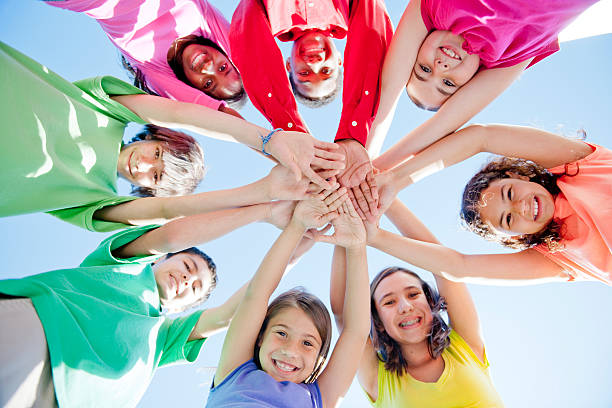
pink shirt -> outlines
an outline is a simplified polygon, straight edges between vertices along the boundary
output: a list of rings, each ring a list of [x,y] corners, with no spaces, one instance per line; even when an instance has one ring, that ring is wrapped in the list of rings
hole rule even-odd
[[[489,68],[507,67],[515,65],[530,58],[534,58],[529,66],[533,65],[549,55],[559,50],[559,46],[557,37],[560,31],[597,0],[421,0],[421,15],[428,30],[447,30],[466,39],[462,47],[467,53],[480,55],[480,65]]]
[[[571,275],[569,280],[598,280],[612,286],[612,151],[598,145],[590,145],[594,150],[590,155],[574,163],[549,169],[554,174],[564,174],[556,181],[561,191],[555,200],[554,220],[560,224],[563,249],[552,253],[542,244],[534,248],[561,266]]]
[[[253,104],[275,128],[307,132],[307,127],[298,110],[285,69],[285,61],[275,41],[275,36],[282,41],[291,41],[304,30],[317,29],[334,38],[347,38],[344,54],[343,108],[335,140],[354,139],[365,145],[368,133],[377,110],[379,101],[379,79],[385,54],[393,33],[392,26],[382,0],[262,0],[242,0],[233,15],[230,32],[230,37],[233,60],[242,75],[244,86]]]
[[[195,34],[212,40],[229,55],[229,43],[228,39],[229,23],[220,12],[205,0],[138,0],[68,0],[47,2],[49,5],[87,14],[98,22],[109,38],[133,66],[141,70],[145,77],[147,86],[161,96],[180,101],[194,103],[217,109],[226,103],[215,99],[177,79],[167,62],[167,53],[174,40],[191,34]]]

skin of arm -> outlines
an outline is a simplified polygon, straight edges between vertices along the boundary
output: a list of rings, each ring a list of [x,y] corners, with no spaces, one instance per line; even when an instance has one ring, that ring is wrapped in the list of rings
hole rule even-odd
[[[373,162],[374,166],[381,170],[387,170],[406,160],[409,156],[422,150],[436,141],[453,132],[479,112],[504,91],[523,71],[531,61],[530,59],[511,67],[487,69],[479,72],[448,99],[432,117],[412,131]]]
[[[193,215],[205,212],[213,211],[268,202],[274,200],[295,200],[304,198],[308,187],[308,179],[304,178],[296,182],[291,172],[283,166],[275,166],[266,177],[247,185],[231,189],[200,193],[191,195],[171,197],[150,197],[138,199],[112,206],[105,207],[95,212],[94,218],[108,221],[134,225],[148,225],[156,223],[160,224],[179,217]]]
[[[363,302],[369,295],[369,284],[368,279],[365,230],[361,219],[348,200],[339,209],[340,216],[332,221],[335,231],[332,236],[320,236],[318,240],[336,244],[345,248],[346,254],[345,260],[346,264],[344,287],[346,291],[343,295],[343,307],[342,318],[343,324],[340,335],[326,367],[317,380],[320,388],[324,407],[336,407],[348,389],[359,366],[359,361],[354,357],[362,354],[369,333],[370,325],[369,302]]]
[[[226,376],[241,364],[253,357],[254,344],[264,319],[270,297],[278,285],[293,252],[306,229],[314,227],[321,227],[333,219],[336,215],[335,210],[346,198],[346,190],[340,190],[304,200],[297,206],[291,221],[267,253],[251,281],[230,325],[225,339],[215,377],[215,384],[221,383]],[[329,206],[323,203],[322,198],[329,198]]]
[[[228,114],[198,105],[176,101],[150,95],[129,95],[113,96],[112,99],[125,106],[144,120],[157,125],[172,128],[180,128],[206,136],[223,140],[239,142],[260,151],[262,147],[262,137],[270,134],[269,130]],[[265,147],[267,153],[271,154],[278,162],[292,171],[297,181],[301,179],[302,174],[323,188],[330,188],[329,184],[311,169],[311,165],[321,169],[340,169],[345,166],[342,162],[344,156],[333,151],[338,148],[335,144],[316,140],[311,135],[299,132],[279,131],[273,135]]]
[[[376,157],[380,151],[385,137],[391,124],[398,100],[410,77],[421,44],[427,35],[427,30],[421,18],[421,5],[420,0],[411,0],[405,10],[394,34],[386,55],[381,75],[381,95],[376,117],[372,124],[365,147],[372,157]]]

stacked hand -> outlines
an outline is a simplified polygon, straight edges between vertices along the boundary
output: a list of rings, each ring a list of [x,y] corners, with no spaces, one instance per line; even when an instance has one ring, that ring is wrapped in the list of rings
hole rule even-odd
[[[340,152],[344,154],[345,158],[345,169],[339,173],[338,178],[341,185],[348,188],[356,187],[364,183],[369,184],[373,179],[373,168],[368,153],[362,145],[354,139],[338,141],[337,143]],[[378,193],[376,185],[372,184],[368,188],[374,201],[378,201]],[[370,174],[370,178],[366,177]]]
[[[373,221],[377,220],[389,207],[397,195],[398,192],[393,179],[393,174],[389,171],[372,175],[368,175],[365,181],[358,186],[351,189],[349,196],[360,217],[364,220]],[[373,187],[376,188],[378,194],[375,200],[372,190]]]
[[[293,214],[292,222],[297,223],[304,231],[311,228],[322,228],[339,215],[336,210],[342,205],[342,203],[348,200],[347,189],[343,187],[336,190],[324,190],[317,193],[310,193],[307,198],[298,203]]]
[[[315,172],[313,168],[324,170],[332,170],[336,171],[344,168],[344,155],[340,153],[336,152],[338,145],[317,140],[307,133],[288,131],[280,131],[271,138],[266,147],[267,151],[281,164],[292,172],[297,183],[304,176],[322,188],[328,189],[333,187],[323,177]]]
[[[320,230],[316,234],[317,241],[330,243],[344,247],[348,249],[364,246],[366,242],[366,232],[364,224],[356,211],[350,201],[346,200],[338,209],[338,216],[331,221],[334,228],[334,233],[329,236],[323,234]]]

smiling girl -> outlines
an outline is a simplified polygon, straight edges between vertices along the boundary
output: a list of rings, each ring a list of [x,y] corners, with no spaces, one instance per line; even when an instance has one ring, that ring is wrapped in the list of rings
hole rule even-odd
[[[65,0],[61,1],[45,1],[49,5],[87,14],[98,22],[109,38],[121,53],[128,68],[134,75],[135,85],[150,93],[176,100],[204,105],[213,109],[239,115],[224,102],[241,104],[246,98],[240,75],[230,59],[228,38],[229,24],[220,12],[206,0],[164,0],[160,2],[132,1],[113,2],[106,0]]]
[[[505,156],[488,164],[468,182],[463,194],[461,216],[467,227],[483,237],[521,251],[508,254],[464,255],[445,247],[402,238],[395,240],[392,252],[401,259],[449,279],[471,281],[497,280],[503,282],[514,281],[593,280],[612,285],[612,182],[612,153],[609,149],[574,139],[570,139],[529,127],[498,125],[474,125],[463,129],[437,142],[392,171],[380,175],[377,180],[385,202],[391,200],[400,189],[436,171],[462,161],[480,152],[489,152]]]
[[[369,328],[368,307],[363,298],[367,296],[367,262],[365,248],[365,231],[361,221],[347,199],[345,188],[335,192],[325,191],[299,203],[289,224],[267,254],[248,287],[244,298],[235,314],[226,336],[207,406],[212,407],[239,406],[244,407],[279,406],[328,408],[335,407],[350,385],[356,371],[358,362],[353,356],[362,352]],[[346,323],[326,367],[322,369],[330,347],[331,323],[326,307],[315,297],[298,290],[283,293],[268,306],[268,300],[280,281],[292,252],[306,229],[325,225],[331,220],[335,229],[333,241],[347,249],[346,307],[344,317]]]
[[[503,404],[492,382],[477,313],[474,303],[465,285],[436,277],[439,292],[414,273],[401,267],[389,267],[375,276],[370,285],[370,303],[372,319],[371,334],[359,361],[358,380],[373,405],[382,408],[447,408],[454,407],[501,408]],[[438,241],[430,232],[400,201],[396,200],[386,214],[402,235],[432,243]],[[336,248],[332,267],[331,304],[338,325],[342,328],[345,307],[343,295],[346,266],[342,248]],[[376,232],[374,224],[366,223],[369,242]],[[446,309],[451,327],[446,324],[441,315]],[[386,251],[386,243],[382,242],[379,249]]]
[[[485,107],[507,88],[523,71],[559,49],[557,37],[560,31],[596,0],[567,0],[550,2],[522,0],[518,1],[496,0],[492,1],[470,0],[455,0],[450,2],[438,0],[410,0],[395,33],[386,57],[381,78],[381,99],[377,115],[372,127],[372,139],[376,139],[374,153],[378,152],[390,125],[397,102],[404,87],[413,102],[421,108],[437,111],[435,115],[419,126],[374,161],[374,166],[382,170],[392,168],[410,156],[457,129]]]

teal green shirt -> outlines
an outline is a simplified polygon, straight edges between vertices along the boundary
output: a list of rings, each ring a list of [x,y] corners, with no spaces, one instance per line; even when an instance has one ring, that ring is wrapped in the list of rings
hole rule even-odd
[[[0,86],[4,103],[0,112],[0,126],[4,142],[0,151],[1,175],[0,182],[0,217],[46,211],[66,221],[94,231],[108,231],[126,226],[124,224],[93,220],[93,213],[103,207],[129,201],[135,197],[117,197],[117,163],[125,127],[130,122],[144,123],[135,113],[111,99],[110,95],[138,94],[142,91],[113,77],[101,77],[70,83],[43,66],[0,41]]]
[[[137,238],[155,226],[128,228],[108,238],[76,268],[53,271],[20,279],[0,280],[0,293],[31,298],[43,326],[48,345],[56,396],[60,407],[102,407],[123,408],[135,406],[146,390],[157,367],[178,362],[194,362],[198,355],[204,340],[187,341],[201,314],[201,311],[175,319],[160,315],[160,300],[151,264],[158,256],[148,256],[120,259],[113,256],[111,251]]]

